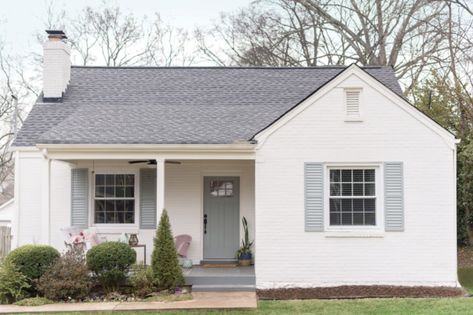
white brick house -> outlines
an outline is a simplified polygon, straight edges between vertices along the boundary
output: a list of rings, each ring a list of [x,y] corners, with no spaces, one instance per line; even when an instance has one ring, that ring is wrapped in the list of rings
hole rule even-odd
[[[251,238],[255,240],[254,261],[257,288],[315,287],[347,285],[458,286],[456,268],[456,138],[406,101],[390,67],[236,68],[131,68],[70,67],[69,51],[59,32],[52,32],[45,46],[44,93],[36,103],[15,141],[15,216],[12,224],[14,246],[32,243],[46,243],[64,250],[64,238],[60,229],[72,226],[94,230],[108,239],[116,239],[123,232],[136,233],[150,254],[157,221],[163,208],[168,209],[174,234],[189,234],[193,239],[189,254],[195,265],[205,260],[232,260],[242,234],[241,217],[248,218]]]

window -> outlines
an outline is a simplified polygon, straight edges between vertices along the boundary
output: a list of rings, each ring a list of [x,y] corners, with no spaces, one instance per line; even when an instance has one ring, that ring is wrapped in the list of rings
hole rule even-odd
[[[232,197],[233,195],[233,181],[231,180],[211,180],[210,183],[210,194],[215,197]]]
[[[329,170],[330,181],[329,204],[329,218],[331,226],[372,226],[376,225],[376,188],[375,169],[334,169]]]
[[[95,174],[95,196],[94,200],[95,214],[95,224],[131,224],[135,223],[135,175],[131,174]]]

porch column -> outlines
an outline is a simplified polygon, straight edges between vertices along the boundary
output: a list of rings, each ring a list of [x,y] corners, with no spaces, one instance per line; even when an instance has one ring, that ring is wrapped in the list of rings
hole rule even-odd
[[[48,157],[44,157],[42,168],[42,179],[41,184],[42,190],[41,197],[41,239],[37,240],[43,244],[50,244],[50,199],[51,165],[51,161]]]
[[[159,224],[159,222],[161,215],[162,211],[165,207],[165,159],[163,158],[156,158],[157,185],[157,195],[156,193],[157,200],[156,204],[157,218],[157,224]]]

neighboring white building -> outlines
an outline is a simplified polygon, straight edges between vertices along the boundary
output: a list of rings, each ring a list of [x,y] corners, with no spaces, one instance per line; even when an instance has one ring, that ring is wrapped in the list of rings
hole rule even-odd
[[[14,215],[15,206],[14,201],[14,199],[10,199],[10,200],[0,205],[0,226],[6,226],[11,227],[12,220]]]
[[[136,233],[150,255],[157,222],[163,207],[169,212],[174,235],[189,234],[193,239],[188,256],[195,262],[233,260],[243,232],[240,222],[243,215],[248,219],[251,239],[255,239],[254,258],[257,289],[349,285],[458,286],[456,267],[456,138],[405,100],[391,67],[239,68],[140,68],[70,67],[69,50],[60,32],[52,32],[45,46],[44,95],[37,101],[15,141],[15,214],[13,224],[13,246],[42,242],[64,250],[63,229],[72,226],[96,231],[110,240],[118,238],[122,232]]]

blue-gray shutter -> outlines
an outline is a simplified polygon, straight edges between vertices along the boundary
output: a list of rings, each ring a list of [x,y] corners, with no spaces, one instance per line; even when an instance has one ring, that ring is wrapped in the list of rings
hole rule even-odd
[[[384,187],[385,209],[385,231],[404,231],[404,193],[403,166],[403,162],[386,162],[384,165]]]
[[[89,184],[88,169],[84,169],[72,169],[71,172],[71,226],[75,227],[84,228],[88,228],[89,206]]]
[[[310,232],[320,232],[324,230],[324,180],[323,163],[305,163],[304,171],[305,201],[305,231]]]
[[[156,214],[156,190],[157,186],[156,181],[156,169],[146,168],[140,170],[140,229],[156,229]]]

